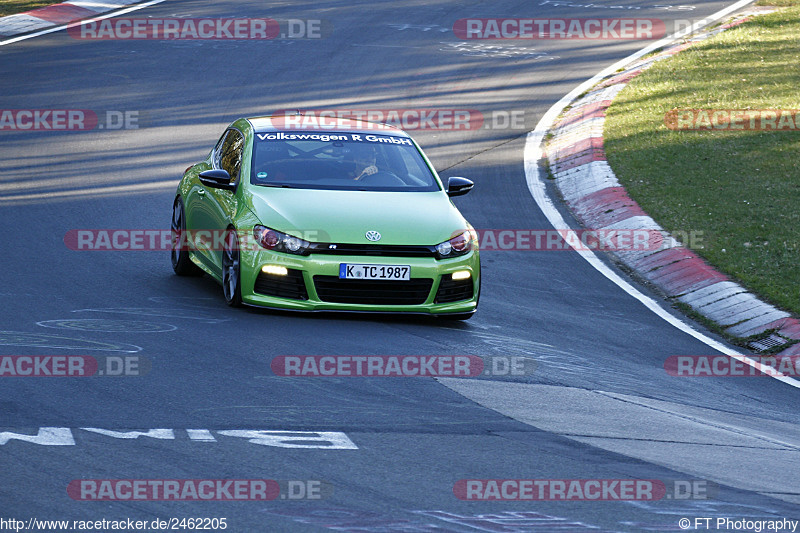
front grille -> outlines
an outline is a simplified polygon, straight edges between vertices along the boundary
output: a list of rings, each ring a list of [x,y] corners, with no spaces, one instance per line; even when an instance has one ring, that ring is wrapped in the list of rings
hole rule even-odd
[[[415,245],[389,245],[334,243],[312,243],[309,252],[313,254],[339,255],[372,256],[413,257],[437,257],[435,246]]]
[[[473,297],[473,282],[472,278],[461,280],[452,280],[451,274],[442,277],[435,299],[435,303],[446,303],[470,299]]]
[[[320,300],[328,302],[339,303],[384,305],[418,305],[424,303],[429,295],[434,280],[427,278],[413,278],[407,281],[373,280],[361,280],[341,279],[336,276],[314,276],[313,278],[316,290]]]
[[[300,300],[307,300],[308,297],[302,271],[295,269],[288,269],[288,274],[284,276],[260,272],[254,284],[254,292],[265,295]]]

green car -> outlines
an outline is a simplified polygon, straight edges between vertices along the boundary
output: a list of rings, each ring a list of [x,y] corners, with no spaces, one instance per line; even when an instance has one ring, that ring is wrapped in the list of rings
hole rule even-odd
[[[461,320],[469,318],[476,311],[480,290],[480,264],[476,233],[449,199],[469,192],[474,183],[464,178],[450,177],[445,186],[420,148],[404,131],[388,125],[358,120],[270,116],[239,119],[228,127],[206,159],[185,170],[173,203],[171,260],[177,275],[208,274],[222,284],[225,299],[230,306],[246,305],[301,311],[327,311],[421,313]]]

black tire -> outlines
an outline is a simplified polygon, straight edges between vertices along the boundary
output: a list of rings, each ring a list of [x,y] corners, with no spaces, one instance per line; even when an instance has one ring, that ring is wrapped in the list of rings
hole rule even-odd
[[[234,228],[228,228],[225,235],[222,257],[222,279],[223,291],[227,304],[232,307],[241,307],[242,301],[240,279],[240,256],[239,243],[237,233]]]
[[[181,237],[186,234],[186,221],[183,203],[181,198],[177,197],[174,201],[171,228],[172,232],[171,247],[171,260],[173,269],[176,274],[180,276],[198,276],[203,274],[202,270],[192,262],[189,251],[181,248],[181,243],[185,243],[187,239]]]

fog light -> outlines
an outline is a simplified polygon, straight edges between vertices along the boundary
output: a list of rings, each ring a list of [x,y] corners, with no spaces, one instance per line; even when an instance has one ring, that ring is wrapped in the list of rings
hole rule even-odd
[[[261,269],[263,273],[284,276],[288,274],[288,269],[285,267],[277,265],[264,265]]]
[[[468,279],[472,276],[471,275],[470,271],[464,270],[460,271],[457,271],[452,273],[452,280],[461,280]]]

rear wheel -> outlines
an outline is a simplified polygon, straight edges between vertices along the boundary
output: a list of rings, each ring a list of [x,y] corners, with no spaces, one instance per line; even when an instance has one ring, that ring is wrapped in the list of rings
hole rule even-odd
[[[236,229],[230,228],[226,231],[224,243],[222,258],[223,290],[226,302],[233,307],[238,307],[242,305],[242,301],[240,281],[240,257],[239,244]]]
[[[195,276],[202,275],[203,271],[192,262],[188,248],[188,240],[186,237],[186,219],[182,200],[179,196],[174,202],[171,226],[171,258],[172,266],[176,274],[182,276]]]

